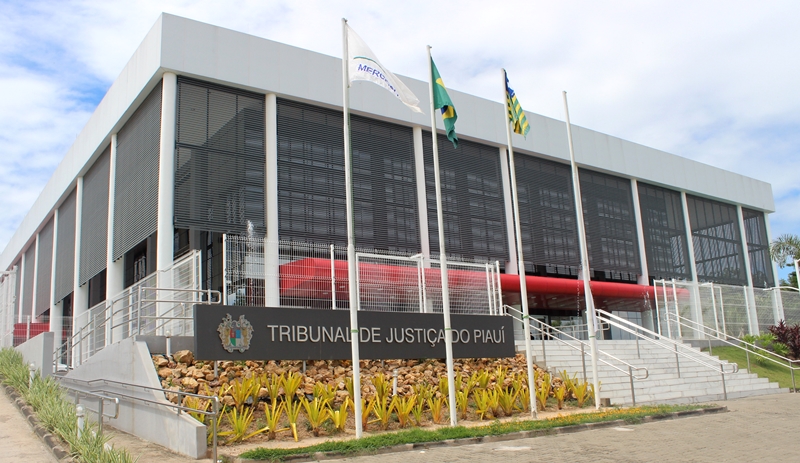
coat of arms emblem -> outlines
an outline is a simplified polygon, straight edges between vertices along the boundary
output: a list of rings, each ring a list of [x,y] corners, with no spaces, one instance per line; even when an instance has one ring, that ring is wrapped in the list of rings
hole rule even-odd
[[[230,314],[227,315],[217,329],[219,333],[223,348],[230,353],[237,349],[240,352],[244,352],[250,347],[250,343],[253,333],[253,328],[249,321],[245,319],[244,315],[241,315],[238,320],[233,320]]]

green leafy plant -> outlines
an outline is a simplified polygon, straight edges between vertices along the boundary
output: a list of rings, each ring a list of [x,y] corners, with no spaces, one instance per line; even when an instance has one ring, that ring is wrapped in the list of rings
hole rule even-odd
[[[562,382],[558,387],[554,388],[553,392],[555,397],[557,401],[557,409],[560,410],[563,408],[565,399],[567,394],[567,388],[566,384]]]
[[[375,392],[377,401],[379,404],[383,402],[388,402],[389,392],[390,392],[391,382],[388,376],[381,373],[374,375],[371,379],[372,384],[375,388],[376,392]]]
[[[281,378],[281,387],[283,388],[285,396],[285,400],[289,401],[293,400],[296,396],[297,391],[303,381],[303,376],[296,372],[289,372],[286,376]]]
[[[346,423],[348,416],[348,408],[350,404],[350,399],[348,396],[343,402],[338,409],[332,408],[330,412],[331,419],[337,431],[342,432],[345,430]]]
[[[290,430],[291,428],[278,429],[279,423],[284,409],[286,405],[286,402],[279,402],[273,399],[269,405],[265,405],[264,409],[266,426],[265,427],[268,431],[268,439],[273,441],[276,437],[276,433],[283,431]]]
[[[411,413],[417,402],[415,397],[413,395],[404,397],[397,396],[393,397],[390,408],[395,410],[399,425],[400,428],[405,428],[408,424]]]
[[[503,412],[504,416],[512,416],[514,408],[517,397],[517,393],[514,392],[512,388],[498,388],[498,403]]]
[[[228,431],[219,432],[217,436],[230,436],[226,443],[228,444],[246,440],[260,433],[268,431],[267,427],[262,428],[248,434],[247,431],[254,420],[253,410],[249,408],[240,412],[238,408],[234,407],[227,414],[228,422],[232,429]]]
[[[329,403],[333,403],[336,395],[336,390],[337,390],[335,385],[327,385],[320,382],[317,382],[313,389],[313,393],[314,397],[319,398]]]
[[[369,423],[369,419],[370,415],[374,412],[375,404],[375,399],[373,398],[368,399],[361,398],[362,408],[362,429],[366,430]]]
[[[380,400],[376,398],[376,400],[373,408],[373,412],[376,417],[381,423],[381,429],[385,430],[388,429],[389,423],[391,419],[391,415],[393,410],[394,401],[391,402],[387,399]]]
[[[285,405],[285,410],[287,417],[295,442],[297,442],[299,439],[297,431],[297,424],[300,411],[302,407],[301,402],[297,400],[286,400],[283,402]]]
[[[416,399],[411,411],[412,415],[414,419],[415,426],[421,426],[427,398],[418,395],[414,395]]]
[[[277,374],[273,373],[268,377],[265,372],[259,379],[261,386],[267,390],[271,403],[276,403],[280,395],[280,391],[282,383],[283,376],[278,376]]]
[[[330,410],[327,401],[316,397],[310,401],[303,397],[300,401],[305,409],[307,418],[312,430],[313,435],[317,437],[320,435],[320,429],[323,423],[327,421],[330,417]]]
[[[447,404],[447,400],[444,395],[437,397],[433,397],[427,400],[428,407],[431,413],[432,421],[436,424],[441,424],[443,416],[443,411]]]
[[[205,423],[207,415],[199,411],[206,412],[208,411],[211,405],[211,401],[197,397],[190,396],[186,396],[184,400],[184,406],[191,409],[198,410],[194,411],[191,410],[187,411],[188,414],[200,422]]]
[[[457,411],[461,419],[467,420],[467,416],[469,401],[470,396],[466,388],[463,390],[456,390],[456,405]]]
[[[571,391],[574,397],[576,398],[578,407],[583,407],[586,400],[588,400],[591,396],[590,383],[586,381],[573,380],[572,385],[572,389]]]
[[[476,410],[475,410],[480,420],[483,420],[490,407],[489,402],[488,391],[480,389],[473,392],[473,397],[475,404]]]
[[[551,384],[551,374],[544,372],[540,374],[541,378],[541,382],[537,388],[536,393],[537,402],[539,407],[539,411],[544,411],[546,407],[547,398],[549,397],[552,385]]]

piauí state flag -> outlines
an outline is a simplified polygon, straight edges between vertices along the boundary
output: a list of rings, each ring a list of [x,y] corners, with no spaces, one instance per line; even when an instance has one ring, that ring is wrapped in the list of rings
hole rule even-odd
[[[512,124],[514,132],[521,135],[526,136],[530,129],[530,127],[523,110],[515,94],[514,90],[510,87],[507,72],[505,76],[506,84],[506,102],[508,113],[509,122]]]
[[[431,58],[434,108],[441,109],[443,121],[446,131],[448,140],[452,142],[454,147],[458,147],[458,139],[455,130],[455,123],[457,119],[457,114],[452,102],[447,92],[446,88],[435,64]]]

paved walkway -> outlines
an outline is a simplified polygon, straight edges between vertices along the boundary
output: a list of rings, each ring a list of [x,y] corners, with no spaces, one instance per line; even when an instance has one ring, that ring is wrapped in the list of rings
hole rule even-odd
[[[577,433],[457,447],[442,447],[433,449],[329,461],[344,461],[356,463],[407,463],[413,461],[458,462],[495,461],[502,459],[503,463],[540,461],[587,462],[703,462],[800,461],[800,449],[796,444],[798,419],[800,415],[800,394],[781,394],[720,402],[729,408],[730,412],[622,427],[602,429]]]
[[[34,432],[22,414],[15,406],[4,390],[0,389],[0,461],[42,463],[53,463],[58,461],[38,436]]]

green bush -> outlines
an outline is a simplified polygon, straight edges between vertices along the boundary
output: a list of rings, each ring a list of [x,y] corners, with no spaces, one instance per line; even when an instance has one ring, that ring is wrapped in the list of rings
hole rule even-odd
[[[32,384],[29,388],[29,372],[20,353],[10,348],[5,348],[0,351],[0,375],[3,383],[13,387],[35,411],[42,424],[47,430],[60,437],[67,443],[76,461],[88,463],[132,463],[136,461],[127,450],[107,449],[106,447],[109,437],[104,435],[96,423],[88,422],[80,437],[78,437],[77,419],[74,404],[67,399],[63,390],[53,378],[42,379],[38,373],[34,377]]]

